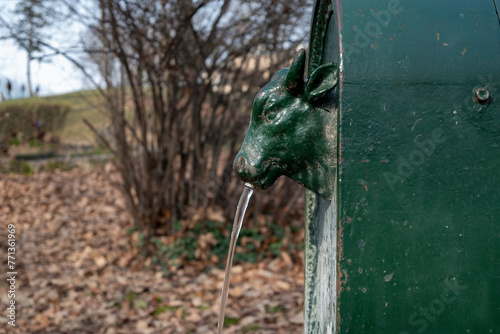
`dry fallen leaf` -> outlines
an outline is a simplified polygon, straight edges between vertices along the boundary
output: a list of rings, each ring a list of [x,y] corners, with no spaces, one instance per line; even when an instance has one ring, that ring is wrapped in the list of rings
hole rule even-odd
[[[137,246],[141,239],[139,231],[129,233],[133,226],[131,216],[124,210],[126,202],[111,182],[119,182],[119,176],[109,163],[106,168],[82,169],[77,168],[66,172],[41,172],[28,177],[16,175],[2,175],[0,179],[2,202],[0,209],[0,221],[16,224],[19,258],[16,264],[20,279],[19,314],[16,324],[24,333],[88,333],[111,334],[138,333],[210,333],[215,331],[224,271],[218,268],[220,259],[209,251],[217,242],[214,233],[206,233],[198,240],[202,260],[173,267],[166,278],[162,269],[153,265],[152,257],[146,260]],[[256,263],[236,263],[232,271],[227,316],[238,319],[238,323],[228,327],[226,333],[242,333],[245,325],[261,328],[255,333],[298,333],[302,331],[303,285],[303,253],[283,254],[278,258],[266,258]],[[227,223],[221,209],[214,209],[207,214],[210,219]],[[198,218],[184,222],[186,227],[202,223],[208,216],[197,209]],[[0,230],[0,248],[6,249],[6,230]],[[164,244],[175,242],[175,236],[159,237]],[[3,303],[6,295],[6,285],[0,285],[0,294]],[[267,308],[272,302],[277,312],[269,313]],[[269,246],[270,238],[261,242],[262,247]],[[264,224],[266,218],[258,217],[255,222]],[[146,261],[151,261],[152,268],[145,267]],[[256,243],[247,237],[246,243]],[[272,229],[264,228],[269,235]],[[230,232],[224,229],[228,237]]]

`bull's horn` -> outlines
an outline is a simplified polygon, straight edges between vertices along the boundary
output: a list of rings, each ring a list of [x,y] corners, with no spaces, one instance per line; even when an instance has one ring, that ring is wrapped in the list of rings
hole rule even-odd
[[[304,85],[304,79],[303,79],[305,67],[306,55],[304,49],[300,49],[294,58],[286,77],[283,83],[283,86],[286,90],[295,95],[299,95],[303,91]]]

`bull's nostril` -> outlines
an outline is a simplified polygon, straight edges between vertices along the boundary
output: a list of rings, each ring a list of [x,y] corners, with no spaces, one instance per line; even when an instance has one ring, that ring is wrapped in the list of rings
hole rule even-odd
[[[237,166],[236,166],[238,174],[244,173],[246,168],[246,159],[242,156],[240,156],[237,162]]]

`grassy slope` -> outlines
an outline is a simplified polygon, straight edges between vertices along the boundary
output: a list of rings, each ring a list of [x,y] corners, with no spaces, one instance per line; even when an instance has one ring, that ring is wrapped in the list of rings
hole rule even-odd
[[[59,95],[44,97],[36,97],[25,99],[10,100],[3,103],[12,104],[24,104],[32,101],[41,100],[64,104],[71,107],[62,130],[59,134],[61,142],[65,144],[72,144],[87,145],[95,143],[95,139],[93,134],[83,121],[84,117],[98,129],[104,128],[108,123],[104,110],[102,107],[102,100],[96,90],[87,90]]]
[[[68,115],[63,129],[60,134],[61,142],[66,143],[87,145],[95,143],[94,136],[88,127],[82,122],[84,117],[98,129],[105,127],[108,123],[103,109],[101,100],[98,94],[95,90],[88,90],[60,95],[45,97],[41,98],[47,101],[54,102],[63,103],[73,107]]]

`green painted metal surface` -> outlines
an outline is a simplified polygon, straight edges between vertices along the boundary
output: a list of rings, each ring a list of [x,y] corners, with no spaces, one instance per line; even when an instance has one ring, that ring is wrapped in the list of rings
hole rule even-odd
[[[379,1],[351,0],[342,3],[342,37],[344,49],[343,83],[340,101],[338,190],[339,250],[338,333],[500,333],[500,327],[500,98],[500,26],[493,1]],[[478,101],[474,93],[480,87],[484,88],[490,95],[489,101]]]

